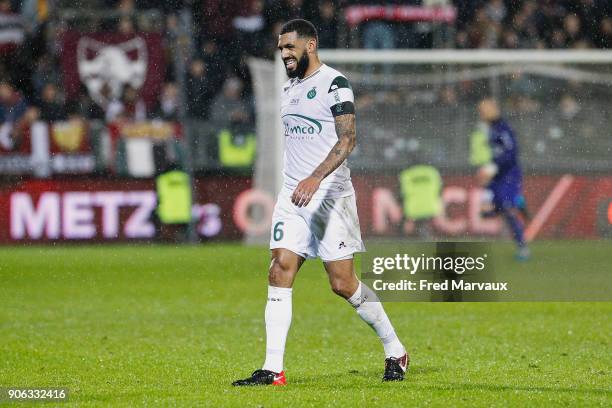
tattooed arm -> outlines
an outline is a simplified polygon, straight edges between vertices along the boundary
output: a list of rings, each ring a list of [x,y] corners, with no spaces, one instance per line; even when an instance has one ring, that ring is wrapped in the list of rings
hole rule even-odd
[[[321,180],[322,180],[340,166],[349,155],[355,146],[356,141],[355,120],[355,114],[346,114],[335,117],[335,126],[339,141],[334,146],[324,161],[313,171],[312,176]]]
[[[321,181],[341,165],[347,158],[352,151],[356,144],[355,115],[351,113],[337,116],[335,118],[335,126],[338,137],[338,141],[331,150],[326,158],[313,172],[311,176],[301,181],[292,194],[292,202],[299,207],[306,206],[318,189]]]

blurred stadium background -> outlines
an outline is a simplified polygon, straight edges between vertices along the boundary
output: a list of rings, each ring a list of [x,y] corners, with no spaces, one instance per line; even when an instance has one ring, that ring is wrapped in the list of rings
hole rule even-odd
[[[578,292],[597,286],[598,292],[579,299],[607,300],[612,223],[612,2],[605,0],[413,0],[409,1],[287,0],[0,0],[0,334],[0,394],[4,387],[67,387],[74,405],[83,406],[462,406],[610,406],[610,302],[386,303],[385,307],[412,355],[409,381],[389,386],[380,383],[381,358],[379,341],[342,300],[332,294],[319,262],[306,262],[293,295],[296,313],[286,355],[290,386],[280,390],[234,390],[230,382],[259,366],[265,346],[263,318],[268,247],[242,244],[266,242],[278,182],[282,139],[276,100],[283,75],[275,58],[277,35],[282,22],[295,17],[311,18],[319,30],[322,59],[346,73],[356,93],[358,144],[350,159],[364,237],[421,237],[424,230],[411,219],[403,171],[421,163],[431,165],[442,175],[441,210],[425,230],[429,239],[483,239],[491,241],[496,273],[558,279]],[[534,255],[532,262],[511,262],[513,250],[500,221],[480,218],[481,191],[474,180],[475,146],[481,136],[475,106],[487,93],[496,96],[519,136],[527,202],[534,217],[526,229]],[[150,242],[195,242],[199,245],[154,245]],[[541,300],[573,300],[562,295]]]
[[[527,201],[535,217],[526,231],[529,238],[595,239],[612,236],[612,140],[610,116],[612,91],[612,3],[604,0],[413,0],[409,1],[255,0],[146,1],[87,0],[0,0],[0,211],[0,243],[72,241],[82,242],[147,240],[200,241],[266,237],[281,160],[274,100],[280,78],[274,60],[278,32],[283,22],[296,16],[312,20],[319,30],[323,58],[348,75],[356,95],[359,147],[350,158],[363,232],[367,237],[415,235],[416,229],[404,210],[399,174],[416,163],[434,165],[443,176],[442,211],[433,221],[434,237],[504,237],[502,223],[479,218],[480,191],[473,180],[470,144],[478,125],[475,106],[479,98],[491,93],[501,100],[505,114],[519,133]]]

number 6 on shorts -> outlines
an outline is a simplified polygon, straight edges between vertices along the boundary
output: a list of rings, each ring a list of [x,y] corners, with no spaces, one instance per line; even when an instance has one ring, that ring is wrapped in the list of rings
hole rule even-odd
[[[283,230],[281,228],[284,224],[284,222],[280,221],[275,224],[273,232],[273,237],[275,241],[279,241],[283,238],[284,234]]]

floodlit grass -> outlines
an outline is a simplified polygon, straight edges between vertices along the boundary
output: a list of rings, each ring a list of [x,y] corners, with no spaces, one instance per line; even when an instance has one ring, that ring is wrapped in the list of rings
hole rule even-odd
[[[381,383],[384,356],[379,341],[348,304],[330,291],[320,261],[308,261],[298,276],[294,291],[293,324],[289,335],[286,358],[288,387],[233,388],[230,382],[248,375],[263,363],[265,343],[263,312],[266,299],[268,252],[265,248],[247,248],[233,243],[196,246],[1,247],[0,253],[0,387],[68,387],[70,403],[79,405],[224,406],[250,407],[344,406],[612,406],[610,335],[612,303],[389,303],[385,306],[398,333],[411,352],[412,363],[404,383]],[[566,262],[575,262],[577,272],[598,256],[612,256],[607,242],[542,242],[534,245],[534,262],[525,264],[514,263],[510,245],[499,245],[499,256],[508,256],[507,268],[551,268],[553,274],[555,262],[545,262],[549,254],[568,254]]]

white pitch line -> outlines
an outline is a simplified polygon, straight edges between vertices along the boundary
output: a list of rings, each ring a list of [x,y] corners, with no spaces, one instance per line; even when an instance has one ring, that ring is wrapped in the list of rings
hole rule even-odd
[[[557,205],[558,203],[565,194],[571,185],[575,177],[567,174],[562,176],[553,189],[528,226],[525,232],[525,239],[529,242],[534,239]]]

